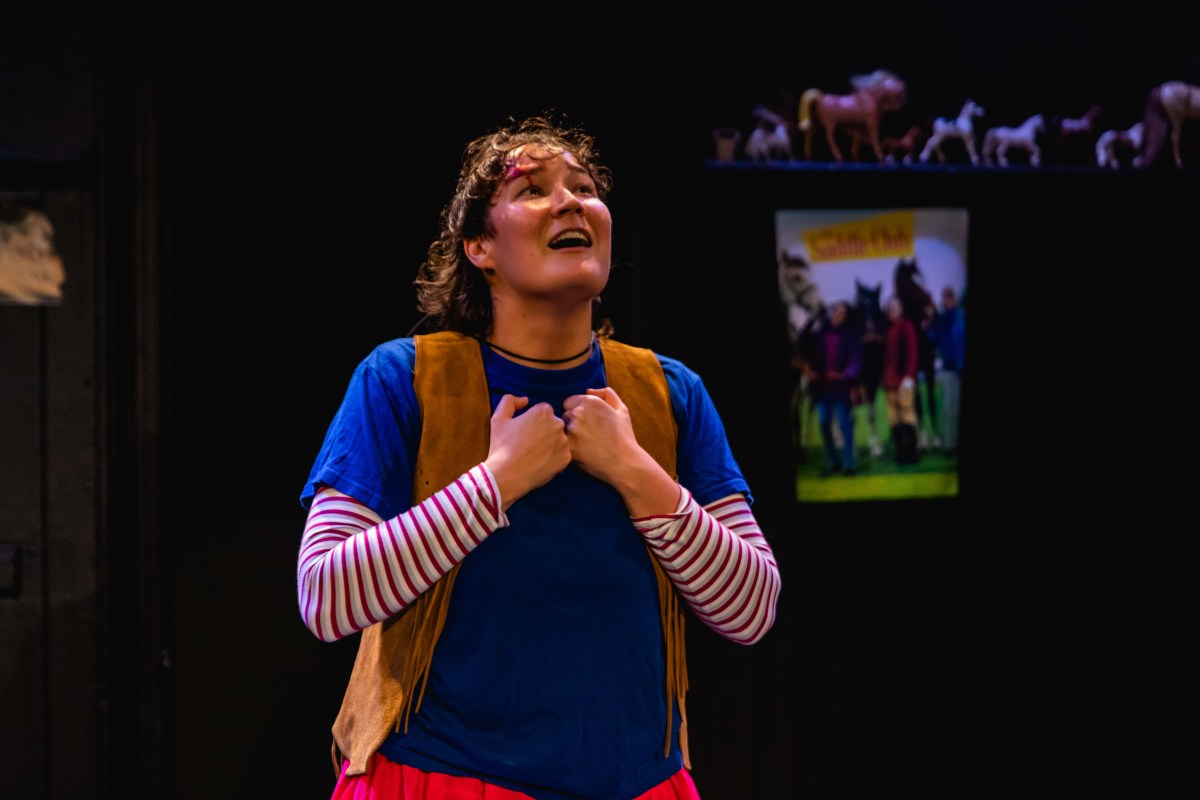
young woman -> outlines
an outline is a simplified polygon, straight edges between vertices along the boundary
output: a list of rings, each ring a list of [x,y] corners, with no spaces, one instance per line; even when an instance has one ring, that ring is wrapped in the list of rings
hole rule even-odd
[[[611,182],[587,133],[535,118],[501,128],[467,145],[455,195],[442,214],[442,230],[418,276],[419,304],[436,332],[384,342],[358,366],[301,495],[309,514],[298,558],[299,608],[308,627],[324,641],[363,631],[358,656],[334,729],[335,798],[604,798],[608,800],[698,798],[687,768],[683,608],[734,643],[753,644],[771,628],[780,582],[774,558],[750,511],[750,491],[729,449],[720,419],[699,377],[677,360],[616,342],[593,312],[610,270],[612,220],[604,199]]]

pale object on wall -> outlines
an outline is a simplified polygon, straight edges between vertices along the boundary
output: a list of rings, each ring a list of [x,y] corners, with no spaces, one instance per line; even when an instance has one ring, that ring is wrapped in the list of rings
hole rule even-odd
[[[6,210],[0,217],[0,304],[57,305],[62,301],[62,288],[66,278],[63,262],[54,245],[54,228],[48,216],[37,210],[19,208]]]

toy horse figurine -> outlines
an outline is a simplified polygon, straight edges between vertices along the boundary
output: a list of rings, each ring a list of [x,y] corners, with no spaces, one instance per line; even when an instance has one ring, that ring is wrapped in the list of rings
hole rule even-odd
[[[870,144],[879,163],[885,162],[879,135],[880,120],[885,113],[901,109],[906,101],[906,87],[904,82],[892,73],[885,70],[877,70],[869,74],[851,77],[853,92],[847,95],[826,94],[815,88],[806,90],[800,99],[798,111],[798,130],[805,132],[804,149],[805,159],[811,161],[814,126],[817,122],[824,128],[826,140],[834,160],[839,164],[845,161],[836,136],[839,127],[855,131],[859,139],[865,138]]]
[[[1191,85],[1181,81],[1169,81],[1154,88],[1146,104],[1146,118],[1144,122],[1145,147],[1143,165],[1152,167],[1162,145],[1161,122],[1164,118],[1168,128],[1176,168],[1182,168],[1181,144],[1184,124],[1187,120],[1200,120],[1200,86]]]
[[[1124,165],[1141,166],[1141,157],[1144,140],[1144,127],[1142,122],[1138,122],[1126,130],[1109,130],[1102,133],[1098,138],[1095,146],[1096,166],[1100,168],[1117,169]]]
[[[920,127],[912,126],[902,137],[888,137],[883,139],[882,144],[886,163],[893,164],[898,162],[907,165],[911,164],[916,154],[923,135]]]
[[[1011,147],[1027,151],[1030,165],[1036,167],[1040,165],[1040,148],[1037,142],[1038,135],[1044,131],[1044,117],[1040,114],[1036,114],[1028,119],[1017,128],[1007,127],[995,127],[988,130],[984,135],[982,147],[982,160],[985,165],[990,163],[1000,166],[1008,166],[1007,152]]]
[[[925,163],[935,152],[941,164],[946,161],[942,148],[942,143],[948,139],[961,141],[965,145],[970,162],[974,165],[978,165],[980,161],[975,145],[973,128],[974,120],[984,115],[984,109],[969,98],[964,104],[957,118],[952,121],[939,117],[934,121],[931,134],[919,157],[920,162]]]
[[[1090,140],[1094,133],[1097,120],[1102,112],[1100,105],[1093,104],[1081,118],[1062,118],[1058,125],[1058,131],[1054,146],[1055,162],[1060,165],[1067,163],[1067,156],[1072,143],[1081,140],[1087,140],[1087,144],[1085,160],[1090,160],[1094,151]]]
[[[759,119],[759,123],[749,137],[745,147],[746,154],[753,162],[781,161],[794,162],[794,158],[788,120],[763,106],[759,105],[755,107],[751,113]]]

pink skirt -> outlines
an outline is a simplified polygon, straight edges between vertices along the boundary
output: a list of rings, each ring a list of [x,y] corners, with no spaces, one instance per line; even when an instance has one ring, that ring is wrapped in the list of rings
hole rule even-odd
[[[341,775],[333,792],[332,800],[532,800],[526,794],[486,783],[479,779],[426,772],[405,765],[397,764],[377,754],[372,756],[365,774],[352,777],[345,775],[349,762],[344,763]],[[689,773],[684,768],[667,780],[638,796],[635,800],[701,800]]]

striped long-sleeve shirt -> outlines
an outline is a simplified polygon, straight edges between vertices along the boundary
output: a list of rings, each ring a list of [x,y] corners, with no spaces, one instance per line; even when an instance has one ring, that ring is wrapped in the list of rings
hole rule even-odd
[[[355,499],[325,486],[317,494],[310,509],[299,552],[297,576],[299,608],[306,624],[320,639],[333,642],[402,611],[492,533],[508,525],[494,479],[482,463],[410,509],[386,521]],[[743,495],[733,494],[702,507],[682,488],[675,513],[634,519],[634,523],[693,612],[714,631],[737,643],[751,644],[762,638],[773,624],[780,579],[774,556]]]

